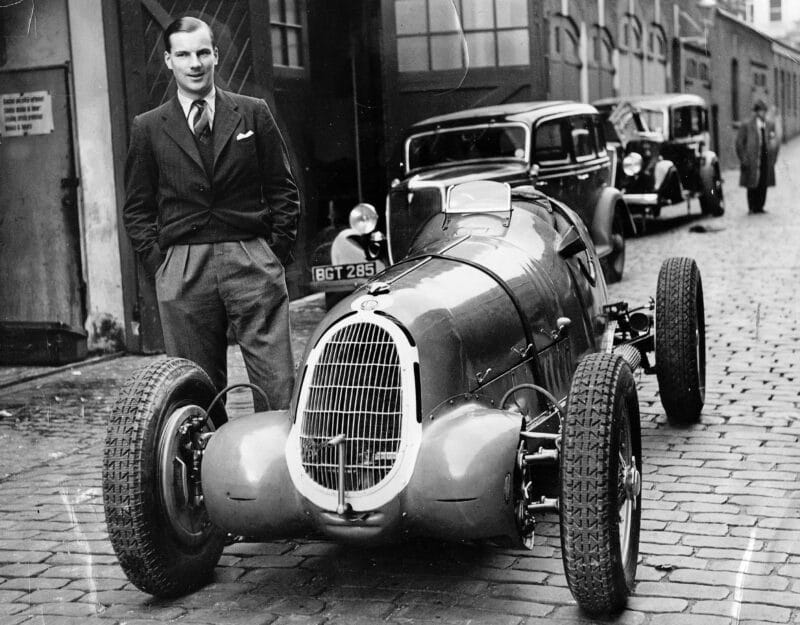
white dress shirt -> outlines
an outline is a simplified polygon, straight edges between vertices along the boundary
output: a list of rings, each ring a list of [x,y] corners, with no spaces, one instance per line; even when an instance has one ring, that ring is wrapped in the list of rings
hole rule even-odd
[[[192,124],[193,120],[189,119],[192,105],[192,103],[199,98],[192,98],[179,91],[177,93],[178,99],[183,111],[190,129],[192,131]],[[214,107],[215,99],[215,89],[213,86],[211,90],[203,99],[206,101],[206,109],[208,110],[209,122],[209,128],[213,130],[214,115],[215,111]]]

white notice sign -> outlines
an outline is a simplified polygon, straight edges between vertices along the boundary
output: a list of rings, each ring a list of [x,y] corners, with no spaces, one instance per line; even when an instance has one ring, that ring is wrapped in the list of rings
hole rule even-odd
[[[33,92],[0,95],[0,136],[8,137],[51,133],[54,129],[53,123],[52,100],[50,93],[46,91],[37,91]]]

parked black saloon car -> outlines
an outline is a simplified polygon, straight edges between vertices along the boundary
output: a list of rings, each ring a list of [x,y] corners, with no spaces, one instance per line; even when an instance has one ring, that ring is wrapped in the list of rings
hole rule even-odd
[[[324,291],[350,291],[386,265],[396,263],[406,255],[415,236],[430,219],[442,212],[448,189],[459,183],[482,180],[506,182],[513,186],[534,185],[536,189],[566,204],[579,214],[589,230],[607,281],[621,280],[625,258],[625,236],[635,232],[633,221],[620,191],[611,185],[611,155],[606,146],[602,119],[595,108],[587,104],[566,101],[514,103],[471,109],[423,120],[409,127],[402,141],[398,176],[392,183],[386,203],[386,236],[375,231],[378,213],[360,204],[350,215],[351,228],[341,231],[330,247],[330,265],[312,266],[312,288]]]
[[[613,183],[622,190],[630,210],[641,217],[658,217],[662,207],[698,198],[702,214],[718,216],[724,214],[724,197],[718,157],[710,148],[709,113],[705,100],[696,94],[666,94],[630,96],[600,100],[593,103],[603,116],[607,138],[618,154],[618,162]]]

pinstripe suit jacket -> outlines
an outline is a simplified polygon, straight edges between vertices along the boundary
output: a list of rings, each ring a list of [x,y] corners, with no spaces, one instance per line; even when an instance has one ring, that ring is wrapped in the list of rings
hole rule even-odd
[[[283,263],[289,262],[296,235],[299,207],[299,194],[291,171],[286,147],[273,117],[264,100],[236,94],[217,88],[213,129],[213,172],[211,176],[206,172],[197,146],[177,98],[134,118],[125,170],[126,201],[123,210],[123,222],[136,250],[141,256],[147,273],[154,274],[169,246],[176,243],[202,243],[239,240],[263,236]]]

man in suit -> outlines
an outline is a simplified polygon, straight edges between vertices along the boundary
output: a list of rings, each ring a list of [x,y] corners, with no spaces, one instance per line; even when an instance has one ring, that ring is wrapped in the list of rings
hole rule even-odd
[[[177,95],[164,104],[134,118],[125,171],[126,200],[123,212],[125,227],[147,273],[154,278],[167,355],[192,359],[207,372],[219,391],[227,384],[227,330],[229,325],[241,349],[250,381],[265,391],[268,401],[254,392],[255,410],[285,408],[289,403],[294,377],[284,265],[291,260],[299,211],[299,194],[289,166],[287,151],[272,114],[265,101],[224,91],[213,84],[218,52],[210,26],[197,18],[181,17],[164,30],[165,62],[177,82]]]
[[[740,186],[746,187],[749,213],[763,213],[768,187],[775,185],[775,163],[778,155],[780,139],[777,134],[774,121],[767,118],[767,104],[759,98],[754,104],[752,117],[739,127],[735,146],[737,155],[740,161]]]

